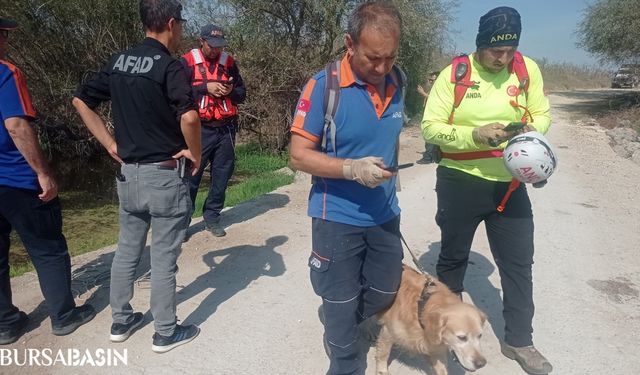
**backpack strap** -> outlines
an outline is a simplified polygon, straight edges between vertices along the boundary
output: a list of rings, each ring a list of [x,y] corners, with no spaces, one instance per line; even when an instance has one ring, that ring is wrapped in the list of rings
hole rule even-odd
[[[454,85],[454,101],[451,113],[448,120],[449,124],[453,124],[454,115],[456,109],[460,104],[464,97],[468,88],[474,85],[470,79],[471,75],[471,63],[468,55],[463,54],[452,59],[451,81]]]
[[[515,73],[518,79],[519,83],[519,90],[524,90],[526,96],[527,96],[529,87],[529,76],[527,68],[524,59],[522,55],[519,51],[516,51],[513,59],[509,67],[510,73]]]
[[[406,85],[407,79],[406,75],[402,69],[396,65],[393,65],[392,70],[394,74],[398,89],[402,90],[401,92],[402,98],[403,104],[405,100],[406,90]],[[399,134],[396,141],[396,145],[394,159],[394,165],[397,166],[399,165],[400,136],[400,135]],[[399,172],[396,176],[396,191],[401,191],[400,175]],[[406,116],[404,106],[402,112],[403,120],[403,124],[409,116]]]
[[[327,153],[328,150],[327,145],[328,139],[331,143],[331,150],[335,157],[337,155],[336,142],[336,128],[334,118],[338,108],[340,95],[340,60],[327,64],[325,68],[326,80],[324,95],[324,110],[325,116],[321,144],[321,148],[322,152]]]

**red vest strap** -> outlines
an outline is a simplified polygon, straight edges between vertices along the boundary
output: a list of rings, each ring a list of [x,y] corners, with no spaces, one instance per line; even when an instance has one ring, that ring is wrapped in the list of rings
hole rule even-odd
[[[529,84],[529,76],[527,68],[524,59],[522,55],[519,51],[516,51],[513,59],[509,67],[510,73],[515,73],[521,86],[519,89],[525,91],[525,96],[528,92]]]
[[[442,155],[443,158],[447,158],[453,160],[471,160],[487,158],[503,157],[503,150],[486,150],[484,151],[463,152],[459,153],[451,153],[443,152]]]
[[[461,55],[456,57],[452,60],[451,81],[454,85],[454,103],[453,105],[454,109],[458,107],[463,99],[468,88],[474,84],[470,79],[471,75],[471,65],[470,60],[468,55]],[[459,75],[460,72],[459,69],[464,69],[464,72],[462,76]],[[462,63],[467,67],[459,67]]]

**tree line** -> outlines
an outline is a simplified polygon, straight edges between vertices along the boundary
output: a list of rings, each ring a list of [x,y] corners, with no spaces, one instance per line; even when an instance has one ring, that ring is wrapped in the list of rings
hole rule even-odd
[[[205,24],[213,22],[226,28],[231,53],[236,57],[248,90],[248,99],[240,109],[240,138],[259,144],[264,150],[283,151],[289,142],[288,130],[297,99],[304,84],[312,74],[343,53],[343,36],[348,15],[362,0],[185,0],[185,16],[189,19],[180,53],[195,47],[199,28]],[[77,85],[101,68],[112,54],[136,44],[145,36],[139,20],[137,0],[68,0],[62,1],[0,0],[3,15],[19,22],[21,27],[10,35],[9,58],[24,71],[39,116],[37,123],[42,144],[52,157],[64,159],[104,157],[102,150],[82,125],[69,103]],[[448,57],[449,35],[448,30],[456,0],[393,0],[400,10],[404,21],[398,64],[407,72],[409,89],[424,82],[426,72],[440,69]],[[640,49],[640,19],[634,15],[640,14],[640,3],[636,0],[599,0],[588,7],[579,26],[580,46],[607,61],[637,59]],[[421,112],[423,101],[412,88],[407,93],[407,110],[410,115]],[[100,108],[105,118],[110,119],[109,105]]]

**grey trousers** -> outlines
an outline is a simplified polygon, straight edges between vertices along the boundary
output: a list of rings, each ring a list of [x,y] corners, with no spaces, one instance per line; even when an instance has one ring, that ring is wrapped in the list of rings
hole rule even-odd
[[[124,164],[121,169],[122,178],[118,179],[117,184],[119,200],[119,221],[120,227],[118,247],[112,265],[111,274],[110,303],[114,323],[127,323],[132,319],[133,309],[129,302],[133,296],[133,285],[135,280],[136,268],[141,258],[150,226],[153,228],[150,254],[151,264],[151,286],[150,309],[154,319],[155,332],[165,336],[173,335],[176,323],[176,287],[177,261],[191,210],[187,179],[180,178],[177,169],[160,169],[156,166],[146,165]]]

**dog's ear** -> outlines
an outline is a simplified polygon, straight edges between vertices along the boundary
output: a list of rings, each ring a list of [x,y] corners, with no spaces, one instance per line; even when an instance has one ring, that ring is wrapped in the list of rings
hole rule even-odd
[[[442,341],[442,336],[444,332],[446,324],[446,316],[439,311],[434,311],[427,315],[425,319],[425,333],[428,341],[434,344],[440,344]]]

